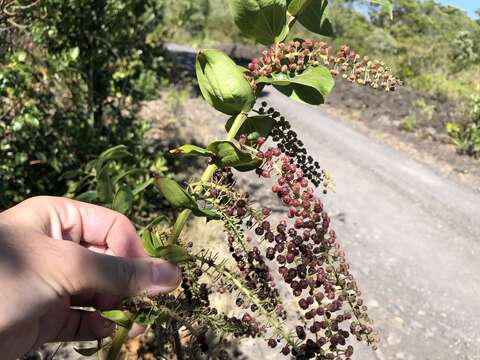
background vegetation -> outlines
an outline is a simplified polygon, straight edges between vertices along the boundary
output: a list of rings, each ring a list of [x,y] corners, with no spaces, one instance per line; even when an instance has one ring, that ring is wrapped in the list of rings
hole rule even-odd
[[[131,162],[143,165],[145,169],[158,173],[163,171],[163,157],[150,151],[143,140],[149,125],[138,119],[140,101],[156,97],[161,88],[169,83],[172,64],[165,58],[162,42],[190,11],[190,2],[171,2],[155,0],[71,1],[55,0],[27,3],[6,0],[1,2],[2,19],[2,46],[0,59],[0,210],[31,195],[40,194],[60,195],[82,189],[68,188],[71,179],[81,175],[79,169],[107,148],[119,144],[125,144],[132,154]]]

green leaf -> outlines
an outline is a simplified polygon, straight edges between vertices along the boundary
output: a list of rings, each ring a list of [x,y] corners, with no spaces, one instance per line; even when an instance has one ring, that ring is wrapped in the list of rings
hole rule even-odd
[[[204,208],[196,207],[198,208],[195,208],[191,209],[193,214],[194,215],[198,217],[205,217],[210,220],[218,220],[221,218],[220,215],[211,210]]]
[[[149,179],[139,184],[134,188],[132,192],[133,196],[135,196],[142,192],[143,191],[149,186],[153,184],[155,181],[155,179],[153,178],[149,178]]]
[[[257,116],[252,116],[247,118],[242,125],[237,133],[236,139],[239,139],[240,135],[242,134],[246,135],[248,141],[252,143],[256,141],[259,137],[267,138],[275,124],[275,121],[271,117],[263,115],[259,115]],[[227,122],[225,126],[226,131],[228,132],[233,124],[235,118],[231,117]]]
[[[248,163],[242,164],[243,165],[238,165],[234,167],[235,169],[241,172],[246,172],[251,171],[257,168],[262,164],[262,160],[258,159],[254,159]]]
[[[89,161],[88,161],[85,166],[85,172],[90,173],[94,168],[97,162],[97,159],[93,159]]]
[[[133,203],[133,195],[130,186],[126,185],[122,185],[116,193],[113,201],[112,208],[117,211],[125,215],[129,215],[132,209]]]
[[[156,178],[155,184],[157,188],[170,204],[172,207],[182,209],[188,208],[189,209],[198,207],[195,201],[190,194],[185,191],[175,180],[168,178],[164,177]]]
[[[298,21],[308,30],[321,35],[328,36],[333,36],[333,27],[328,17],[328,0],[304,0],[297,15]],[[299,1],[292,1],[289,7],[289,10],[293,3],[299,4]],[[296,8],[299,6],[297,4]]]
[[[88,357],[95,355],[100,349],[98,347],[86,348],[80,348],[74,347],[74,350],[78,353],[83,356]]]
[[[71,48],[69,52],[69,55],[72,60],[76,60],[78,57],[80,53],[80,51],[79,47],[73,47],[75,48]]]
[[[112,180],[114,184],[117,184],[119,181],[128,176],[140,174],[143,174],[147,172],[147,170],[140,168],[133,168],[135,169],[130,169],[122,172],[114,177],[113,176],[113,180]]]
[[[151,231],[148,229],[144,229],[140,234],[141,237],[143,241],[143,246],[146,252],[151,256],[155,256],[155,253],[156,247],[153,242],[152,235]]]
[[[377,4],[381,5],[385,12],[386,11],[389,15],[392,20],[393,18],[393,7],[392,3],[388,0],[367,0],[371,3]]]
[[[298,14],[312,1],[310,0],[289,0],[291,1],[287,1],[288,5],[288,13],[292,15],[292,16],[296,16]]]
[[[108,167],[103,167],[96,177],[97,182],[96,191],[98,199],[103,203],[111,203],[113,199],[113,194],[114,190],[112,180],[108,172]]]
[[[325,98],[330,92],[334,85],[334,80],[329,70],[323,66],[311,66],[299,75],[291,76],[288,74],[278,73],[274,73],[269,77],[260,77],[256,82],[274,85],[279,91],[297,101],[314,105],[318,105],[323,103]]]
[[[69,170],[64,172],[59,178],[60,179],[71,179],[84,174],[84,173],[82,170],[78,169],[72,169],[74,170]]]
[[[284,41],[288,35],[289,31],[290,33],[291,28],[293,25],[292,21],[289,21],[283,28],[281,32],[275,39],[275,43]]]
[[[161,258],[170,262],[176,264],[184,263],[192,260],[192,257],[187,253],[185,249],[179,245],[173,244],[170,245],[158,247],[155,251],[156,254],[155,257]]]
[[[107,310],[109,311],[105,311],[101,312],[101,316],[111,321],[120,326],[125,328],[129,328],[131,324],[132,320],[128,317],[126,313],[120,310]]]
[[[150,311],[145,313],[146,312],[139,313],[135,319],[135,323],[146,326],[151,325],[155,322],[159,315],[159,312]]]
[[[220,51],[212,49],[205,49],[200,51],[197,56],[195,66],[198,83],[202,94],[206,101],[213,107],[219,111],[231,115],[235,115],[242,112],[247,112],[251,110],[255,101],[255,96],[250,85],[245,79],[243,74],[234,61],[228,56]]]
[[[92,202],[96,202],[98,199],[97,195],[97,191],[93,190],[91,190],[80,194],[74,198],[76,199],[75,200],[92,203]]]
[[[95,165],[96,172],[100,172],[104,165],[105,164],[110,161],[115,160],[121,159],[132,155],[127,151],[127,147],[124,145],[118,145],[116,146],[108,149],[101,153],[98,158]]]
[[[27,53],[24,51],[17,51],[14,55],[17,61],[24,63],[27,57]]]
[[[167,219],[164,215],[160,215],[154,219],[148,224],[142,228],[139,232],[140,236],[142,236],[143,232],[148,230],[152,228],[154,226],[162,222],[162,221],[166,221]]]
[[[177,148],[173,149],[169,151],[171,154],[183,154],[193,156],[202,156],[209,157],[214,156],[214,154],[207,150],[198,146],[187,144],[188,145],[183,145]]]
[[[230,9],[234,22],[247,37],[253,38],[260,43],[264,45],[272,45],[284,29],[287,20],[286,13],[287,8],[286,4],[286,0],[229,0]]]
[[[168,201],[172,207],[177,208],[184,209],[188,209],[192,210],[193,214],[197,216],[204,217],[214,220],[219,219],[219,215],[212,211],[207,209],[200,208],[194,198],[187,192],[175,181],[168,178],[162,177],[156,179],[155,183],[157,188]]]
[[[251,162],[253,158],[248,152],[244,152],[233,143],[229,141],[215,141],[208,145],[208,149],[215,154],[217,158],[215,161],[221,166],[229,166],[233,167],[247,164]]]

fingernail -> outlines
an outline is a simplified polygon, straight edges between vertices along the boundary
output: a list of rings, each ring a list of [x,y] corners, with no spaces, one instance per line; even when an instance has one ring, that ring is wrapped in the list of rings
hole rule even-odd
[[[178,267],[167,262],[161,262],[153,264],[152,269],[152,279],[153,285],[158,286],[168,286],[166,287],[178,286],[181,280],[181,273]]]

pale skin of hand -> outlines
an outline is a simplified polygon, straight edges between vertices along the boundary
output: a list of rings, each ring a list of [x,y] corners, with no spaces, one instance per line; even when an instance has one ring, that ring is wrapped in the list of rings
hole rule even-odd
[[[95,340],[111,335],[115,325],[100,316],[99,312],[88,312],[72,309],[71,306],[84,307],[93,307],[99,310],[114,309],[120,304],[121,299],[145,292],[156,294],[171,292],[181,283],[181,273],[177,267],[161,260],[148,258],[131,222],[124,216],[109,209],[64,198],[50,197],[34,197],[0,213],[0,353],[2,359],[13,359],[47,342]]]

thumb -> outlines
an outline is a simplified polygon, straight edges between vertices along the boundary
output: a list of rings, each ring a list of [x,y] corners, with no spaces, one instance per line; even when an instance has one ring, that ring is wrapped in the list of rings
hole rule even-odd
[[[75,244],[70,250],[68,257],[67,266],[66,277],[67,291],[72,295],[88,291],[93,291],[97,293],[114,295],[122,297],[134,296],[146,291],[150,294],[167,293],[178,287],[181,282],[181,273],[178,267],[165,261],[152,258],[126,258],[96,253]]]

